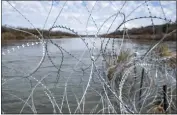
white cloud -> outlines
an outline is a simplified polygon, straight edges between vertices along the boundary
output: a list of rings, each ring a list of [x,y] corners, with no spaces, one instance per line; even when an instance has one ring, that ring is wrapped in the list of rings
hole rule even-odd
[[[109,17],[114,14],[121,8],[125,1],[85,1],[68,1],[67,2],[56,23],[56,25],[62,25],[67,26],[82,34],[85,34],[87,21],[87,19],[89,23],[87,29],[89,34],[97,33],[97,29],[94,24],[92,18],[93,18],[98,27],[100,27],[103,22],[104,21]],[[51,7],[51,1],[10,1],[11,4],[20,11],[23,15],[27,17],[34,26],[38,28],[42,28],[47,17],[49,11]],[[9,5],[6,1],[2,1],[2,24],[5,24],[13,26],[32,27],[28,22]],[[176,20],[176,2],[174,1],[161,1],[166,17],[174,21]],[[66,1],[58,1],[53,5],[52,10],[47,22],[45,29],[49,29],[51,27],[60,11],[65,2]],[[159,5],[158,1],[148,1],[148,6],[153,16],[156,16],[163,17],[163,14],[160,6]],[[122,10],[123,14],[124,12],[126,16],[133,10],[138,6],[144,2],[145,1],[126,1],[126,3]],[[128,18],[129,19],[137,17],[145,16],[149,16],[149,12],[147,8],[146,4],[144,4],[133,12]],[[150,25],[151,23],[150,19],[144,19],[140,20],[135,20],[125,24],[129,28],[143,26]],[[122,16],[118,15],[117,19],[116,19],[111,28],[110,31],[114,31],[117,27],[122,21]],[[102,33],[106,32],[109,27],[113,21],[114,17],[107,21],[103,27],[100,32]],[[162,20],[154,20],[154,24],[159,24],[163,22]],[[95,3],[95,6],[93,10],[90,18],[88,19],[89,15],[89,13],[91,10],[94,5]],[[85,6],[84,7],[84,2],[88,8],[89,12],[87,10]]]

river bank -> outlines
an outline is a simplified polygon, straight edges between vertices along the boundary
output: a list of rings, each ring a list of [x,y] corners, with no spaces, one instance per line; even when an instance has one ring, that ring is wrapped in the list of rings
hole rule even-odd
[[[145,34],[141,35],[124,35],[125,40],[126,39],[129,39],[137,41],[148,41],[155,40],[156,41],[161,39],[166,35],[164,34],[158,34],[152,35]],[[176,41],[176,33],[172,33],[172,34],[168,36],[163,40],[166,41]],[[99,37],[108,38],[118,38],[116,39],[120,38],[123,38],[123,35],[103,35]]]

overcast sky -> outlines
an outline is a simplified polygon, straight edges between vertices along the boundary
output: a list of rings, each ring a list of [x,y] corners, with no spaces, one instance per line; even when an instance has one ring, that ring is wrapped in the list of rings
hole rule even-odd
[[[36,28],[43,28],[45,21],[50,10],[52,4],[53,6],[50,15],[46,24],[45,29],[49,29],[53,24],[55,20],[62,8],[64,5],[64,7],[55,24],[56,25],[60,25],[68,27],[73,29],[81,34],[86,34],[86,29],[89,34],[95,34],[105,20],[112,15],[119,11],[124,3],[124,6],[121,11],[127,16],[137,7],[141,5],[138,9],[133,12],[130,16],[126,18],[126,20],[137,17],[146,16],[150,16],[148,9],[149,8],[153,16],[158,16],[163,18],[165,17],[175,22],[176,18],[176,1],[148,1],[147,4],[143,4],[145,1],[127,1],[126,3],[123,1],[96,1],[98,2],[92,1],[67,1],[65,5],[65,1],[55,1],[52,3],[52,1],[10,1],[11,5],[12,5],[22,13]],[[30,28],[32,27],[29,22],[22,17],[18,12],[14,10],[12,6],[6,1],[2,1],[2,25],[6,24],[11,26],[20,27],[26,27]],[[151,19],[141,19],[137,20],[131,21],[124,25],[128,28],[144,26],[152,24]],[[110,32],[116,29],[117,26],[121,23],[123,19],[123,15],[118,15],[109,31]],[[100,31],[100,33],[104,33],[108,31],[108,29],[113,21],[115,17],[113,17],[106,22]],[[158,19],[153,19],[154,24],[160,24],[165,22]],[[90,12],[92,17],[88,18],[90,14]],[[160,3],[163,7],[161,9]],[[86,25],[88,20],[88,26]],[[91,11],[92,7],[94,9]],[[163,13],[164,10],[165,16]],[[148,8],[147,6],[148,3]]]

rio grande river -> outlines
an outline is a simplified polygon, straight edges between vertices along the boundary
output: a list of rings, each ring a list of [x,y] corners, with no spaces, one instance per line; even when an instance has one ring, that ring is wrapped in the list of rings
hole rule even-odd
[[[64,113],[74,113],[76,108],[82,97],[85,92],[84,92],[87,87],[91,71],[91,59],[87,48],[83,42],[80,38],[68,38],[64,39],[53,39],[53,42],[67,51],[62,51],[56,46],[48,42],[47,48],[48,54],[46,54],[44,60],[40,62],[43,57],[44,47],[40,44],[24,43],[24,47],[20,44],[16,44],[6,47],[2,47],[2,52],[6,53],[2,57],[2,112],[7,113],[47,113],[60,112],[60,109]],[[99,104],[101,98],[97,92],[102,93],[103,89],[99,80],[97,76],[93,70],[93,75],[91,81],[87,90],[85,98],[83,98],[84,103],[82,102],[78,110],[84,113],[98,112],[103,108]],[[144,43],[137,43],[128,41],[124,42],[127,47],[142,54],[150,48],[150,44]],[[87,38],[86,41],[88,44],[89,48],[95,48],[93,53],[95,57],[99,55],[100,46],[101,42],[99,38],[95,39],[95,41],[93,37],[92,39]],[[167,42],[172,50],[176,49],[176,42]],[[101,70],[102,60],[100,57],[96,62],[96,66]],[[116,39],[114,44],[119,47],[122,42],[122,39]],[[108,45],[108,49],[112,49],[111,45],[112,43],[112,39],[109,47]],[[41,63],[39,68],[36,67]],[[108,39],[105,39],[105,43],[106,43]],[[19,45],[21,47],[16,47]]]

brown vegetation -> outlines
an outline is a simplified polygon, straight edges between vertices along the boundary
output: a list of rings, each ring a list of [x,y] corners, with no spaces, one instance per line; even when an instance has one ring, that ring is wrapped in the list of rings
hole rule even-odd
[[[174,24],[166,24],[158,25],[154,25],[154,34],[153,31],[153,26],[150,26],[138,28],[133,28],[128,30],[128,32],[130,39],[141,40],[159,40],[164,36],[166,32],[169,33],[176,29],[176,23]],[[123,38],[123,31],[124,33],[123,29],[122,31],[118,30],[120,31],[117,31],[110,33],[106,35],[104,34],[99,36],[103,37],[118,38]],[[172,41],[176,41],[176,33],[174,33],[170,35],[163,40],[169,41],[167,40]],[[125,35],[125,39],[126,39],[129,37]]]
[[[2,37],[1,35],[2,39],[1,37],[2,43],[2,45],[16,41],[27,40],[34,40],[37,38],[33,38],[35,37],[27,33],[21,32],[5,26],[2,26],[1,29],[1,33]],[[76,37],[76,35],[70,33],[58,31],[51,31],[50,34],[51,37],[54,38],[72,37]],[[15,28],[18,29],[29,32],[35,35],[39,36],[39,34],[35,29],[23,28]],[[43,36],[49,36],[49,32],[48,30],[44,30],[38,29],[42,34],[43,31]]]
[[[169,58],[165,61],[169,67],[176,68],[176,52],[171,52],[167,44],[162,44],[157,47],[155,49],[156,54],[157,54],[161,57],[167,57]]]

